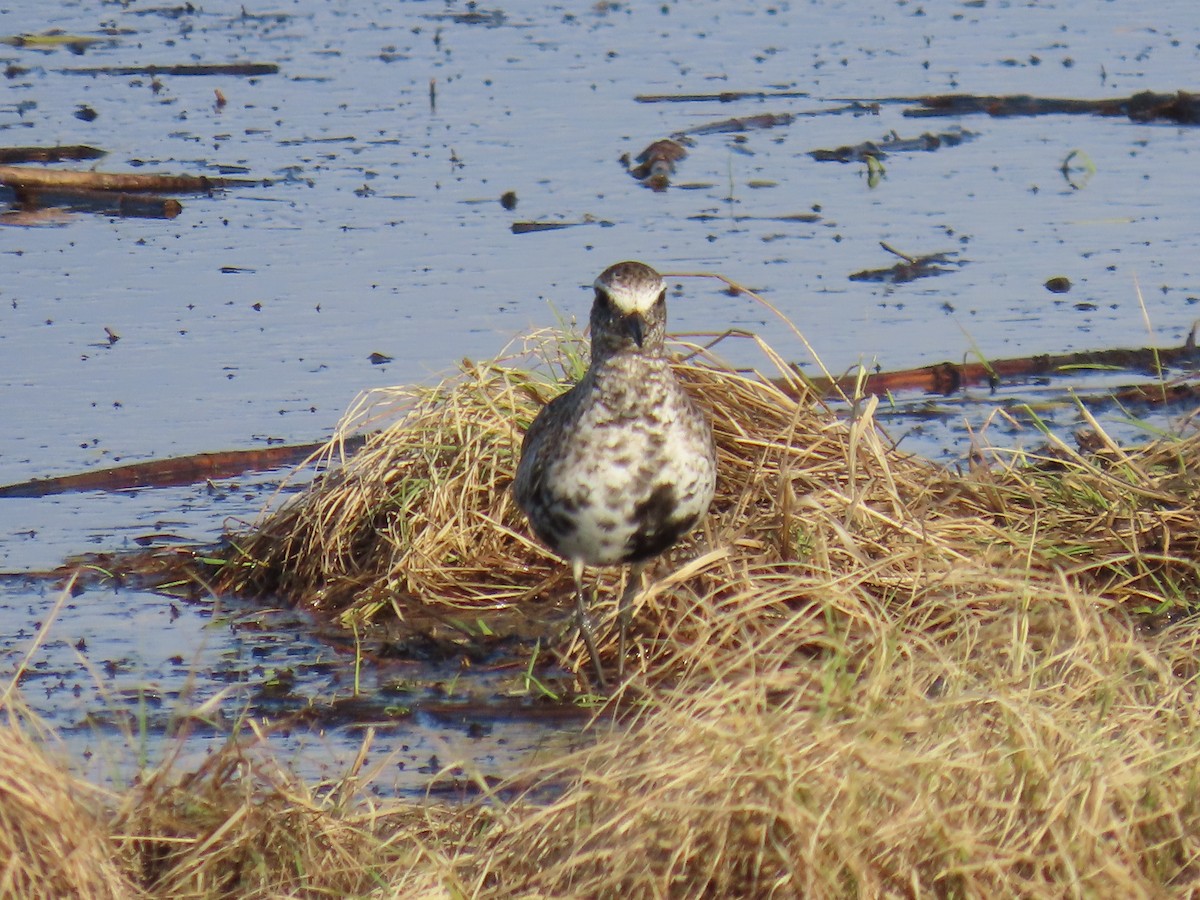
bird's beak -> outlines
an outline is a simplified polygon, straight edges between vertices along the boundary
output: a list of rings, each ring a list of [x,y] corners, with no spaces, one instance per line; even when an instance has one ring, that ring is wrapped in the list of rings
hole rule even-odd
[[[642,348],[644,337],[644,327],[645,323],[641,314],[637,313],[633,313],[625,317],[624,321],[626,330],[635,342],[638,347]]]

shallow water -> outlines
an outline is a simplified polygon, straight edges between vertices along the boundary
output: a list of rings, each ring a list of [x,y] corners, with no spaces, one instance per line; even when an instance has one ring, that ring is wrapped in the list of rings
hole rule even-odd
[[[826,114],[847,101],[955,92],[1097,98],[1182,89],[1197,67],[1200,14],[1191,0],[1135,8],[1121,3],[773,3],[734,9],[722,3],[478,6],[415,2],[393,6],[303,1],[260,6],[235,2],[197,5],[7,4],[0,19],[7,34],[47,31],[112,38],[83,52],[0,47],[9,75],[0,105],[0,145],[92,144],[108,151],[100,170],[246,176],[270,183],[188,198],[172,222],[75,215],[52,227],[0,229],[0,484],[169,455],[323,438],[360,389],[433,380],[465,357],[491,357],[526,329],[586,315],[589,281],[610,262],[633,256],[669,272],[718,271],[762,293],[788,315],[834,372],[860,363],[892,369],[980,354],[992,358],[1105,347],[1182,344],[1200,294],[1192,193],[1196,129],[1085,116],[907,119],[904,103],[883,103],[877,115]],[[253,680],[300,657],[326,660],[344,686],[346,659],[294,618],[273,619],[259,644],[235,639],[237,616],[133,591],[88,589],[62,611],[36,661],[47,679],[81,684],[79,705],[62,704],[63,691],[27,686],[28,700],[70,736],[104,700],[149,685],[166,700],[149,733],[165,732],[175,696],[210,697],[228,682],[219,660]],[[279,479],[271,474],[203,487],[0,501],[0,569],[17,573],[52,567],[74,552],[120,550],[156,533],[205,544],[219,536],[227,517],[252,519]],[[683,333],[752,329],[811,370],[805,348],[765,310],[713,281],[673,277],[672,328]],[[617,162],[659,138],[712,121],[764,113],[798,114],[787,127],[699,137],[666,193],[644,189]],[[871,188],[863,165],[813,161],[808,151],[962,126],[978,137],[954,148],[889,156],[884,179]],[[0,653],[15,664],[57,591],[19,578],[0,586]],[[893,286],[849,280],[851,272],[893,264],[880,240],[910,254],[955,251],[962,264],[946,275]],[[252,78],[70,74],[72,68],[236,62],[277,62],[280,73]],[[904,446],[953,463],[970,444],[954,412],[946,419],[889,423]],[[807,98],[640,104],[638,94],[805,91]],[[305,764],[353,749],[356,729],[295,750]],[[1084,152],[1096,171],[1077,189],[1059,171],[1072,149]],[[551,728],[514,721],[505,748],[537,746]],[[412,718],[390,728],[386,746],[426,748]],[[719,352],[738,365],[764,365],[749,342],[725,342]],[[462,741],[451,754],[509,762],[481,738]],[[580,222],[579,227],[514,235],[514,221]],[[1058,274],[1073,280],[1071,294],[1050,294],[1041,285]],[[1105,410],[1100,421],[1133,439],[1120,410]],[[991,405],[983,395],[962,413],[983,422]],[[1000,434],[1007,443],[1038,443],[1033,431]],[[94,678],[88,661],[126,660]],[[778,218],[818,210],[816,224]],[[334,690],[308,674],[302,690]],[[512,213],[498,201],[510,189],[519,199]],[[91,123],[75,117],[80,104],[99,113]],[[1171,429],[1179,411],[1150,420]]]

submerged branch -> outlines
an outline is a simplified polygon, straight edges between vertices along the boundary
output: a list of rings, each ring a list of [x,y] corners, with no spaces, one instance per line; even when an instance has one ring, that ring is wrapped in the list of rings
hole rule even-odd
[[[182,457],[152,460],[66,476],[40,479],[0,486],[0,497],[39,497],[76,491],[95,490],[115,491],[143,487],[164,487],[190,484],[210,479],[228,478],[246,473],[299,463],[323,449],[325,442],[285,445],[263,448],[200,453]],[[354,436],[343,439],[347,449],[358,449],[365,441],[365,437]]]
[[[16,188],[66,188],[105,191],[176,192],[202,193],[225,187],[259,185],[264,183],[258,180],[186,175],[164,175],[65,170],[48,170],[10,165],[0,165],[0,183]]]
[[[106,156],[106,151],[86,145],[69,145],[50,147],[20,147],[0,148],[0,164],[36,162],[48,163],[69,160],[90,160]]]
[[[1034,97],[1029,95],[988,96],[957,94],[926,96],[912,99],[919,107],[905,110],[904,115],[911,117],[949,116],[984,112],[992,117],[1031,116],[1057,114],[1089,114],[1105,116],[1125,116],[1135,122],[1167,121],[1192,125],[1200,124],[1200,94],[1180,90],[1174,93],[1141,92],[1128,97],[1094,100]]]
[[[169,219],[177,217],[182,211],[182,205],[177,199],[150,194],[65,187],[22,187],[10,188],[0,187],[0,198],[13,200],[20,209],[19,215],[38,210],[68,209],[123,217]],[[20,218],[17,224],[30,224],[26,219]]]
[[[905,391],[919,391],[947,396],[974,385],[987,384],[994,390],[1000,386],[1002,380],[1068,375],[1081,370],[1126,370],[1160,376],[1165,368],[1195,365],[1200,359],[1195,340],[1195,326],[1182,347],[1111,349],[1053,355],[1049,354],[974,363],[944,363],[899,371],[871,373],[862,378],[854,374],[832,379],[821,377],[812,379],[810,383],[824,397],[839,397],[857,392],[863,395],[883,395]],[[1192,385],[1134,385],[1110,392],[1105,397],[1152,402],[1168,402],[1194,397],[1197,389]]]
[[[862,162],[868,158],[883,159],[892,153],[903,152],[932,152],[941,148],[957,146],[978,136],[976,133],[958,129],[939,133],[924,133],[914,138],[902,138],[894,131],[887,137],[880,141],[868,141],[855,145],[847,145],[832,149],[818,149],[809,151],[809,155],[817,161]]]
[[[229,64],[182,64],[161,66],[157,65],[114,67],[70,68],[58,70],[64,74],[91,75],[108,75],[129,76],[135,75],[200,76],[215,75],[253,77],[279,73],[279,65],[272,63],[231,63]]]

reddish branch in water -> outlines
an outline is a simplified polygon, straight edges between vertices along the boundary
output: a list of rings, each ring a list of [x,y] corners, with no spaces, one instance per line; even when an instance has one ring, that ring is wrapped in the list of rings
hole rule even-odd
[[[122,490],[139,487],[159,487],[190,484],[209,479],[228,478],[248,472],[295,464],[320,451],[326,445],[322,442],[297,445],[283,445],[257,449],[194,454],[189,456],[147,461],[66,476],[34,480],[0,487],[0,497],[36,497],[82,490]],[[344,444],[347,450],[357,449],[366,439],[357,436],[345,440]]]
[[[905,110],[904,115],[912,117],[951,116],[982,112],[995,117],[1044,115],[1051,114],[1090,114],[1106,116],[1125,116],[1136,122],[1166,121],[1192,125],[1200,124],[1200,94],[1183,91],[1172,93],[1157,93],[1146,91],[1124,98],[1093,100],[1033,97],[1029,95],[985,96],[955,94],[920,97],[910,100],[922,105],[917,108]]]
[[[950,395],[970,386],[984,384],[996,389],[1002,380],[1066,375],[1079,370],[1097,369],[1134,371],[1160,376],[1164,368],[1197,363],[1200,359],[1195,340],[1196,330],[1195,325],[1183,346],[1176,348],[1113,349],[1056,355],[1042,355],[978,363],[944,363],[915,369],[869,374],[860,380],[857,376],[849,375],[834,379],[814,378],[811,383],[818,393],[829,398],[855,395],[883,395],[908,391],[921,391],[933,394]],[[1104,397],[1159,403],[1190,399],[1196,395],[1197,388],[1189,384],[1132,386],[1108,392]]]
[[[67,145],[51,147],[22,147],[0,148],[0,164],[39,162],[45,163],[69,160],[90,160],[106,156],[106,151],[85,145]]]

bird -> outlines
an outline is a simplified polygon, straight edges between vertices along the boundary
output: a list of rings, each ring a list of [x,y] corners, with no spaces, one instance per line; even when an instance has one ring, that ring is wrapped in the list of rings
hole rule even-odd
[[[714,495],[717,471],[716,452],[710,422],[676,377],[664,346],[666,326],[666,285],[658,272],[642,262],[626,261],[609,266],[596,278],[590,317],[590,357],[588,369],[578,382],[543,406],[524,435],[513,491],[537,538],[572,566],[579,631],[592,660],[601,690],[607,685],[589,623],[583,588],[584,566],[631,565],[629,578],[619,602],[618,678],[622,677],[630,607],[645,566],[689,532],[705,516]]]

